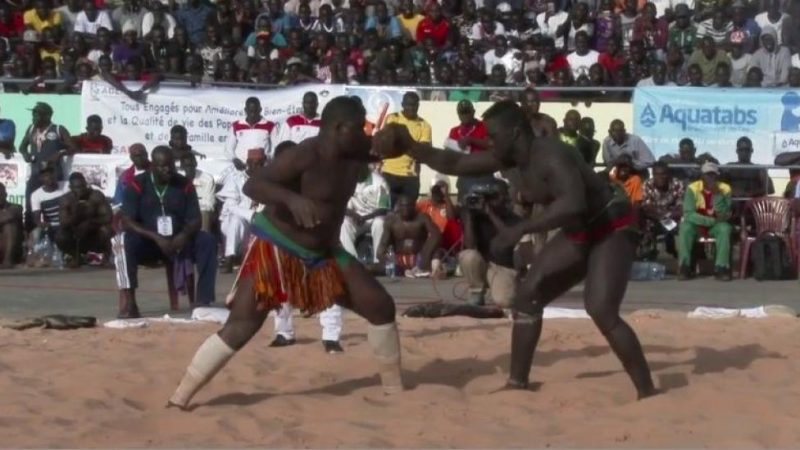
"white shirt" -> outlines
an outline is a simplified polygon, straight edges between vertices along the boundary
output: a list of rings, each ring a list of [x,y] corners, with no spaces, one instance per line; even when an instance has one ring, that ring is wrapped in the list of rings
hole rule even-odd
[[[152,12],[148,12],[142,17],[141,28],[141,36],[147,36],[150,32],[154,25],[154,15]],[[165,19],[168,25],[167,29],[165,31],[168,39],[172,39],[174,35],[174,31],[176,26],[176,20],[170,15],[164,12]]]
[[[198,197],[200,210],[203,212],[209,212],[214,210],[215,200],[215,189],[216,187],[214,179],[212,175],[197,169],[193,183]]]
[[[546,19],[546,13],[541,13],[536,17],[536,21],[540,30],[541,30],[542,35],[555,39],[555,44],[556,48],[562,48],[564,44],[564,40],[563,36],[556,38],[556,32],[560,26],[564,24],[568,20],[569,14],[563,10],[550,15],[550,17]]]
[[[573,52],[567,55],[567,59],[574,78],[575,79],[582,75],[588,75],[589,69],[590,67],[598,62],[599,54],[597,51],[590,49],[586,55],[578,55],[577,52]]]
[[[99,11],[96,19],[94,22],[90,22],[84,11],[81,11],[76,18],[74,27],[74,31],[79,33],[96,34],[99,28],[105,28],[109,30],[113,30],[113,26],[111,20],[106,11]]]
[[[317,136],[319,132],[321,123],[319,117],[310,120],[301,114],[290,116],[283,121],[278,128],[277,134],[274,140],[276,145],[286,141],[291,141],[297,144],[309,138]]]
[[[663,85],[657,85],[654,81],[653,77],[652,76],[640,80],[635,87],[663,86],[675,86],[675,83],[672,82],[667,80]]]
[[[782,44],[782,27],[785,21],[789,17],[786,13],[781,13],[781,17],[777,23],[773,23],[769,21],[768,16],[768,12],[765,11],[756,15],[754,19],[758,26],[762,29],[768,26],[774,28],[777,34],[776,43],[778,46]]]
[[[237,158],[244,162],[247,158],[247,152],[251,149],[264,149],[270,159],[273,155],[273,148],[272,143],[275,133],[277,132],[275,123],[263,118],[258,123],[251,125],[244,120],[237,121],[232,124],[231,132],[226,143],[226,154],[232,159]]]
[[[60,210],[60,202],[62,197],[69,192],[68,186],[66,182],[59,182],[57,189],[51,192],[46,192],[42,186],[31,194],[31,209],[34,214],[41,214],[43,221],[57,228],[60,224],[59,216]]]
[[[506,83],[514,83],[514,75],[522,69],[522,60],[515,57],[515,53],[520,53],[514,49],[508,49],[504,55],[500,57],[496,55],[495,50],[490,50],[485,53],[483,58],[485,63],[485,71],[487,76],[491,74],[493,67],[498,64],[504,66],[506,70]]]
[[[491,34],[485,32],[482,24],[479,22],[474,24],[471,31],[470,40],[473,41],[480,41],[485,39],[489,39],[493,37],[502,36],[506,35],[506,31],[503,25],[499,22],[494,22],[494,32]]]
[[[243,187],[248,178],[247,174],[243,171],[235,171],[228,174],[222,182],[222,187],[215,197],[223,203],[220,213],[221,221],[231,217],[238,217],[250,221],[255,210],[253,201],[243,193]]]
[[[388,209],[390,204],[389,201],[389,190],[388,185],[385,180],[379,173],[371,172],[367,179],[357,184],[353,195],[348,202],[347,208],[351,209],[361,216],[369,215],[380,209]]]
[[[791,67],[800,68],[800,53],[797,53],[793,55],[791,61]]]

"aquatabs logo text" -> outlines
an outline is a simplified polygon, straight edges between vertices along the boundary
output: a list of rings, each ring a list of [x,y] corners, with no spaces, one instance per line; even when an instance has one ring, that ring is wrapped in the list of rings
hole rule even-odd
[[[644,126],[649,128],[662,123],[680,124],[683,130],[704,126],[724,126],[728,125],[741,126],[754,126],[758,120],[758,111],[754,109],[742,109],[738,107],[728,108],[721,107],[707,108],[693,108],[689,107],[675,108],[669,105],[663,105],[658,114],[651,105],[647,103],[640,117],[640,123]]]

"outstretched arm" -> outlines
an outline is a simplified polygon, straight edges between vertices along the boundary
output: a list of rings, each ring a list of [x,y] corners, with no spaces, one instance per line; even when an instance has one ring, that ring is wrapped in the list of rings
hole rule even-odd
[[[786,152],[778,155],[775,159],[774,164],[784,166],[787,165],[795,165],[800,164],[800,152]]]

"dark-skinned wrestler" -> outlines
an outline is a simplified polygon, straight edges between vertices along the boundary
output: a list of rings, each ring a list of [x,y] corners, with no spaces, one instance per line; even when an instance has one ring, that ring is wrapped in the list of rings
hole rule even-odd
[[[634,255],[636,235],[626,228],[634,222],[626,196],[596,174],[583,162],[578,152],[554,138],[535,139],[530,124],[521,108],[511,101],[497,102],[483,115],[488,131],[491,151],[467,155],[451,151],[433,149],[428,145],[414,143],[402,127],[388,126],[373,139],[376,149],[391,147],[405,150],[407,154],[441,173],[459,176],[489,174],[499,170],[516,173],[511,179],[526,202],[546,205],[541,214],[501,230],[491,243],[491,251],[499,253],[518,243],[524,234],[560,229],[556,236],[548,241],[519,285],[512,304],[514,321],[512,332],[511,365],[507,388],[527,388],[533,355],[541,333],[543,308],[580,281],[585,280],[584,297],[585,308],[620,360],[634,384],[640,399],[656,393],[642,348],[633,330],[620,316],[619,311],[626,288]]]
[[[321,312],[335,302],[354,311],[369,321],[367,339],[379,364],[379,371],[384,389],[388,394],[402,390],[400,367],[400,349],[393,301],[386,291],[362,265],[339,245],[339,234],[348,203],[369,162],[376,159],[370,154],[371,142],[364,132],[365,111],[361,103],[349,97],[338,97],[329,101],[322,113],[319,137],[305,140],[290,151],[282,153],[268,165],[254,172],[244,186],[244,193],[267,208],[254,216],[252,230],[254,236],[228,299],[231,314],[222,329],[208,338],[199,348],[168,405],[185,409],[195,393],[215,375],[260,329],[270,310],[279,308],[287,301],[294,307],[309,313]]]

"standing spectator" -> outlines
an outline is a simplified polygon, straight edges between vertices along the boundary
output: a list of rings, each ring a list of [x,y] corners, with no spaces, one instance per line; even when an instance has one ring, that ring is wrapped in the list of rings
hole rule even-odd
[[[0,258],[2,258],[0,265],[0,269],[9,269],[13,268],[15,262],[19,261],[22,255],[22,242],[23,230],[22,223],[23,213],[22,206],[7,202],[7,192],[4,184],[0,182]]]
[[[216,196],[218,200],[222,202],[222,207],[220,213],[220,231],[224,238],[224,254],[223,273],[229,273],[233,271],[234,258],[241,254],[242,244],[245,240],[246,231],[258,206],[252,200],[243,193],[243,187],[249,176],[266,162],[266,155],[263,149],[255,149],[247,151],[246,170],[230,172],[224,179],[222,186]]]
[[[630,155],[626,154],[621,154],[617,159],[612,170],[609,174],[609,179],[624,189],[632,205],[638,207],[643,200],[644,195],[642,178],[633,171],[632,159]]]
[[[748,53],[744,51],[745,43],[745,38],[743,33],[735,31],[731,33],[729,46],[730,50],[729,56],[731,61],[731,84],[737,87],[741,87],[745,82],[748,72],[752,65],[752,54]]]
[[[782,32],[784,23],[791,17],[781,11],[781,0],[765,0],[766,7],[766,11],[757,14],[754,19],[757,25],[761,28],[763,33],[766,27],[772,28],[775,32],[776,45],[780,46],[782,43]],[[791,23],[791,20],[787,21]]]
[[[399,12],[397,19],[401,26],[404,40],[408,43],[416,42],[417,33],[417,29],[424,16],[416,13],[413,0],[400,0]]]
[[[317,111],[319,104],[317,95],[314,91],[309,91],[304,94],[302,101],[302,112],[288,117],[285,121],[278,126],[275,138],[276,145],[286,141],[291,141],[296,143],[300,143],[309,138],[317,136],[319,132],[321,122]]]
[[[680,48],[684,55],[691,55],[694,51],[695,41],[697,34],[697,29],[693,24],[691,20],[691,14],[688,6],[684,3],[678,3],[675,8],[675,21],[669,29],[669,45],[675,47]]]
[[[262,110],[260,102],[257,97],[249,97],[245,103],[245,119],[237,121],[232,124],[232,130],[226,143],[226,153],[237,170],[241,171],[246,169],[246,165],[243,161],[247,158],[248,151],[254,149],[263,149],[267,155],[268,160],[272,157],[272,140],[276,131],[276,126],[274,122],[268,120],[261,115]]]
[[[201,46],[204,42],[206,35],[206,31],[207,19],[212,15],[215,10],[200,0],[189,0],[182,8],[177,11],[176,16],[177,23],[185,29],[192,44],[196,46]]]
[[[122,207],[122,224],[124,231],[118,238],[115,258],[118,286],[120,290],[120,306],[119,317],[124,318],[140,317],[135,294],[138,283],[138,265],[146,262],[159,260],[171,263],[178,274],[185,274],[192,263],[198,267],[196,299],[198,305],[208,305],[214,302],[216,279],[217,251],[215,239],[210,235],[200,230],[202,222],[197,195],[190,181],[176,173],[172,151],[167,146],[159,146],[152,151],[153,171],[136,177],[126,190]],[[175,279],[176,284],[180,285],[187,280]]]
[[[15,124],[11,119],[0,118],[0,154],[4,155],[6,159],[10,159],[14,153],[15,147],[16,129]]]
[[[457,104],[456,110],[461,124],[451,129],[444,143],[443,148],[472,154],[485,151],[488,146],[488,132],[483,122],[475,118],[475,111],[473,103],[468,100],[462,100]],[[456,185],[458,192],[459,201],[461,201],[472,185],[485,181],[489,177],[472,177],[462,176],[458,178]]]
[[[698,26],[698,37],[703,37],[708,36],[712,38],[717,45],[724,44],[729,35],[733,29],[733,25],[731,21],[729,21],[725,10],[721,8],[717,8],[714,12],[712,17],[701,22]]]
[[[591,142],[582,136],[579,132],[581,117],[579,112],[575,110],[569,110],[565,115],[563,121],[563,126],[559,131],[559,139],[563,142],[569,145],[579,152],[583,160],[589,164],[593,164],[597,153],[592,153],[592,147]]]
[[[611,122],[609,130],[609,135],[603,142],[603,160],[607,167],[611,169],[621,154],[627,154],[631,156],[634,169],[638,172],[646,171],[646,169],[656,161],[650,149],[639,136],[632,134],[626,132],[624,123],[620,119],[616,119]]]
[[[429,4],[427,17],[420,21],[416,30],[416,42],[420,43],[424,42],[428,38],[432,39],[434,46],[440,50],[445,51],[452,47],[451,31],[451,26],[448,20],[443,17],[440,4],[434,2]]]
[[[38,188],[30,196],[30,209],[34,227],[30,235],[31,239],[28,248],[32,248],[39,239],[46,234],[53,241],[60,226],[60,207],[61,199],[68,190],[66,183],[58,181],[53,164],[39,163],[39,168],[36,172]]]
[[[752,67],[756,67],[762,70],[763,76],[762,86],[767,87],[773,87],[784,86],[788,80],[788,73],[791,66],[791,55],[786,47],[781,46],[779,42],[776,30],[771,27],[767,26],[762,29],[761,38],[762,47],[754,53],[751,62]]]
[[[705,162],[702,167],[702,179],[688,185],[685,194],[683,204],[683,219],[680,225],[678,249],[679,257],[679,280],[686,280],[694,277],[694,269],[692,263],[692,251],[698,238],[702,236],[710,236],[714,238],[716,252],[714,273],[717,279],[723,281],[731,281],[730,264],[730,242],[732,227],[728,222],[731,216],[731,187],[719,181],[719,170],[718,165],[711,162]]]
[[[102,134],[103,128],[103,122],[101,117],[97,115],[92,115],[87,117],[86,126],[86,132],[79,135],[74,138],[76,153],[103,154],[110,154],[113,148],[113,143],[110,138]]]
[[[26,27],[34,30],[40,33],[46,28],[51,27],[60,27],[61,23],[61,16],[58,12],[53,10],[49,0],[35,0],[33,3],[33,8],[24,12],[23,21]]]
[[[384,230],[384,219],[390,208],[390,201],[389,188],[384,178],[380,175],[379,164],[372,163],[364,178],[359,181],[351,198],[348,203],[345,217],[341,227],[340,240],[343,247],[354,256],[358,257],[356,242],[359,236],[369,231],[372,242],[372,258],[375,263],[378,259],[378,249]]]
[[[419,163],[406,154],[398,157],[384,160],[382,172],[390,188],[390,192],[393,206],[399,196],[406,196],[414,204],[419,195],[420,186],[419,173]],[[418,115],[420,97],[414,92],[406,92],[402,99],[402,111],[398,113],[392,113],[387,117],[386,124],[395,123],[406,126],[412,138],[417,142],[430,144],[432,140],[432,133],[430,124]]]
[[[197,169],[197,162],[195,156],[191,153],[182,153],[180,161],[181,169],[188,180],[192,182],[198,198],[201,217],[201,229],[206,232],[210,232],[212,219],[214,213],[216,184],[212,175],[204,171]]]
[[[92,37],[96,35],[99,28],[114,29],[107,11],[98,10],[94,0],[85,0],[83,10],[77,15],[74,27],[74,32],[88,37]]]
[[[730,59],[726,53],[718,49],[713,38],[709,36],[704,36],[701,41],[701,48],[694,51],[689,60],[689,66],[697,64],[702,74],[702,83],[708,86],[714,82],[716,67],[721,63],[731,64]]]
[[[112,221],[112,211],[108,201],[101,191],[89,187],[83,174],[76,172],[70,175],[69,179],[68,190],[60,200],[59,211],[59,227],[55,237],[55,242],[58,247],[69,259],[68,267],[77,268],[81,266],[81,255],[87,252],[96,252],[106,255],[110,254],[110,243],[113,236]]]
[[[645,222],[643,240],[649,242],[654,248],[658,235],[665,234],[666,252],[674,257],[678,256],[675,243],[675,237],[678,231],[678,227],[682,214],[682,207],[685,190],[682,182],[672,176],[666,162],[658,161],[652,168],[653,176],[644,183],[644,195],[641,209]]]
[[[577,79],[581,76],[588,75],[589,69],[592,65],[598,63],[599,57],[599,53],[589,48],[589,35],[583,31],[579,31],[575,37],[575,51],[566,56],[571,70],[573,78]]]

